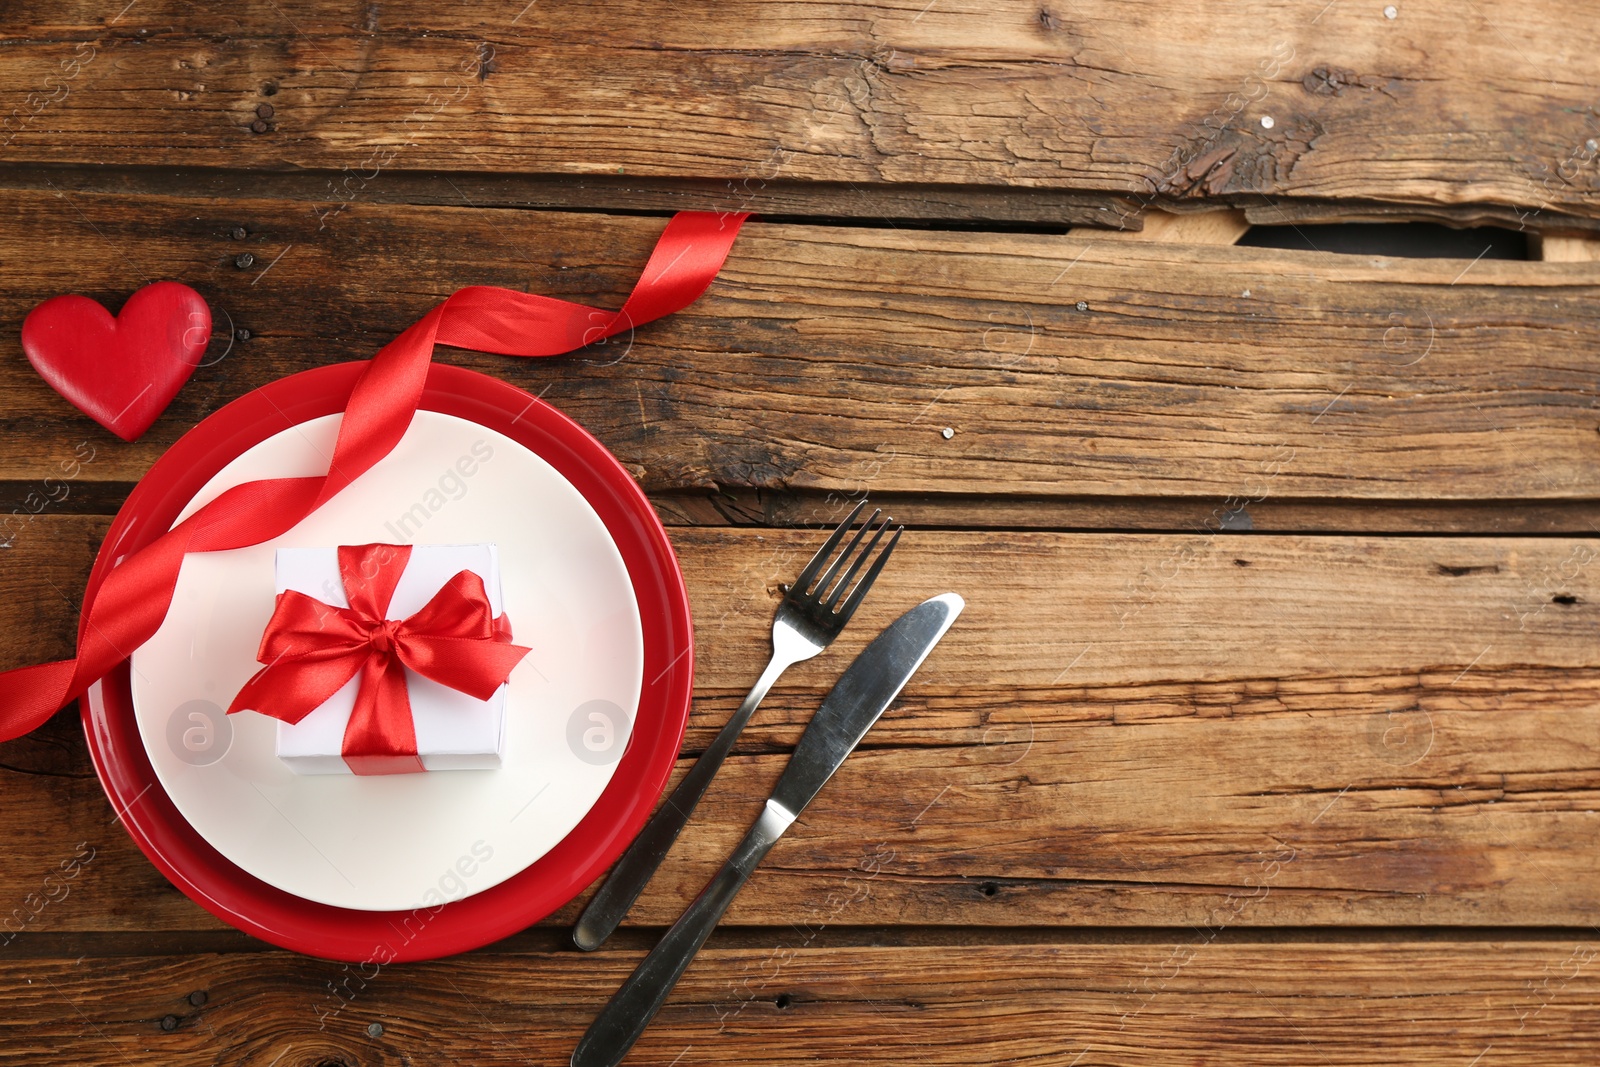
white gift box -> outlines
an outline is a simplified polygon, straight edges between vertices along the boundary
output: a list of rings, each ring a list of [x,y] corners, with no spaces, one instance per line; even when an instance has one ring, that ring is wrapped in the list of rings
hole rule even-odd
[[[407,668],[405,674],[419,758],[426,771],[499,768],[503,751],[506,685],[502,685],[488,700],[480,700],[426,678]],[[493,544],[414,546],[385,616],[400,621],[422,609],[456,573],[467,569],[481,577],[495,617],[503,612],[497,550]],[[343,736],[353,710],[360,679],[359,674],[297,724],[277,721],[276,753],[288,767],[299,774],[353,773],[341,755]],[[276,552],[276,591],[297,591],[334,607],[349,607],[339,570],[336,547],[320,548],[282,548]]]

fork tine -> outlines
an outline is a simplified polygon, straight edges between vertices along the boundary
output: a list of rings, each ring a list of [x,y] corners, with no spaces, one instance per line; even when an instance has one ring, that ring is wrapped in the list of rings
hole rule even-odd
[[[790,588],[800,594],[804,594],[809,588],[818,571],[848,530],[867,502],[863,499],[834,531],[811,559]]]
[[[840,627],[847,623],[877,578],[895,547],[905,527],[899,526],[872,566],[856,585],[837,614]]]
[[[863,537],[880,513],[880,509],[875,509],[856,531],[855,535],[842,552],[840,552],[818,580],[812,595],[814,599],[820,602],[828,590],[833,587],[835,577],[843,565],[855,552]]]
[[[821,601],[821,606],[831,612],[843,598],[860,568],[871,556],[887,527],[894,520],[886,516],[873,532],[873,538],[860,553],[856,554],[850,567],[839,581],[831,587],[831,594]],[[862,533],[867,533],[867,527],[863,525]],[[854,542],[851,546],[852,553],[855,547]],[[823,591],[819,588],[819,598]]]

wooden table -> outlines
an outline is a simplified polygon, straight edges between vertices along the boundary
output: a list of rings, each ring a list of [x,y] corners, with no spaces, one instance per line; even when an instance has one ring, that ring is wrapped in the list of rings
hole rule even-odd
[[[758,211],[703,300],[607,349],[544,362],[439,352],[543,396],[593,431],[636,474],[670,527],[694,605],[700,659],[681,772],[756,676],[778,592],[849,499],[867,493],[912,527],[881,584],[833,652],[791,672],[768,701],[628,927],[592,957],[565,947],[576,905],[489,949],[370,974],[268,947],[221,924],[170,886],[128,839],[94,778],[74,708],[0,751],[1,1062],[272,1065],[563,1063],[587,1022],[742,833],[836,672],[893,615],[933,592],[959,590],[970,608],[908,691],[757,873],[629,1063],[1592,1064],[1600,1054],[1598,573],[1600,490],[1599,25],[1584,5],[1522,0],[1208,4],[1206,11],[1105,2],[705,5],[441,2],[200,4],[12,4],[0,49],[0,512],[33,512],[0,555],[0,664],[67,657],[91,557],[131,485],[179,435],[226,402],[289,372],[369,355],[458,286],[489,283],[617,307],[671,210]],[[19,353],[20,320],[46,296],[81,291],[113,306],[159,277],[197,287],[219,322],[208,362],[144,439],[123,445],[50,392]],[[1418,220],[1522,230],[1530,260],[1387,258],[1236,245],[1249,226]],[[47,876],[78,857],[66,892],[37,907]],[[94,456],[60,493],[57,470],[81,446]]]

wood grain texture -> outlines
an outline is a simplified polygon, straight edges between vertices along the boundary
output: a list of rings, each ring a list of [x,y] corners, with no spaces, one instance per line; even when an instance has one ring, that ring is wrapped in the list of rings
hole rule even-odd
[[[1446,944],[1399,942],[1232,944],[1190,930],[1153,944],[831,949],[806,947],[804,930],[779,932],[769,948],[722,949],[715,934],[626,1062],[633,1064],[703,1063],[1148,1064],[1209,1061],[1225,1049],[1226,1063],[1286,1067],[1305,1063],[1461,1065],[1490,1051],[1495,1063],[1537,1065],[1583,1062],[1600,996],[1594,939]],[[167,958],[0,961],[0,982],[14,991],[0,1027],[0,1063],[34,1063],[45,1049],[70,1062],[268,1067],[466,1062],[486,1065],[565,1064],[587,1021],[627,974],[638,953],[480,953],[444,962],[386,967],[341,966],[278,953]]]
[[[648,490],[679,554],[696,621],[696,693],[676,775],[707,745],[758,671],[781,590],[851,500],[867,492],[912,526],[883,579],[835,648],[784,675],[623,930],[597,955],[564,948],[582,897],[528,931],[457,959],[405,966],[344,965],[281,952],[228,927],[173,888],[132,842],[95,779],[74,708],[0,751],[0,1061],[272,1067],[564,1063],[588,1020],[705,881],[752,818],[842,665],[902,609],[949,588],[970,606],[915,680],[762,866],[627,1063],[706,1063],[1550,1065],[1596,1061],[1600,660],[1594,638],[1600,594],[1600,263],[1592,253],[1600,226],[1600,24],[1578,5],[1531,0],[1133,6],[1113,0],[675,5],[286,0],[247,4],[23,2],[6,11],[0,74],[0,668],[70,655],[81,588],[112,511],[177,435],[251,389],[299,370],[366,357],[459,286],[486,283],[618,307],[671,210],[757,211],[708,296],[679,316],[562,360],[438,353],[541,395],[598,435]],[[158,277],[195,285],[217,314],[207,363],[143,441],[119,444],[49,391],[20,357],[21,318],[47,296],[82,291],[114,308]],[[1247,226],[1411,219],[1524,230],[1534,263],[1345,257],[1234,246]]]
[[[1078,225],[1106,232],[1140,229],[1143,217],[1139,202],[1129,196],[1048,189],[916,184],[685,179],[603,174],[583,176],[459,171],[387,171],[361,187],[359,202],[630,213],[688,210],[754,212],[771,221],[861,219],[932,224],[981,223],[987,228],[1029,227],[1056,232]],[[339,206],[328,202],[330,188],[338,188],[348,175],[339,170],[253,171],[212,167],[104,166],[14,163],[0,157],[0,189],[119,193],[125,195],[209,198],[241,196],[302,201],[324,215]],[[1430,207],[1453,217],[1465,209]],[[1571,220],[1570,225],[1581,229],[1585,220]]]
[[[347,201],[385,169],[669,176],[714,179],[1020,185],[1174,198],[1287,197],[1517,206],[1534,222],[1600,215],[1590,116],[1598,89],[1587,59],[1600,45],[1592,20],[1568,18],[1561,5],[1486,1],[1464,15],[1448,5],[1414,4],[1393,20],[1376,8],[1338,5],[1320,10],[1260,1],[1155,13],[1101,0],[1064,9],[1030,3],[732,5],[707,16],[624,2],[488,12],[481,4],[275,5],[242,14],[153,2],[113,15],[90,5],[30,6],[13,27],[1,100],[7,158],[44,161],[347,169],[328,201]]]
[[[1280,226],[1314,224],[1428,222],[1457,227],[1494,226],[1538,236],[1540,224],[1551,225],[1563,233],[1600,233],[1600,220],[1575,218],[1560,222],[1542,212],[1535,214],[1530,209],[1477,203],[1449,205],[1417,204],[1387,204],[1370,201],[1336,200],[1288,200],[1281,198],[1262,198],[1257,201],[1245,201],[1242,206],[1250,224]]]
[[[1248,230],[1250,225],[1243,210],[1229,210],[1194,212],[1180,214],[1151,208],[1140,217],[1141,228],[1114,232],[1099,233],[1083,228],[1075,228],[1070,235],[1085,239],[1127,239],[1157,241],[1172,244],[1234,245]]]
[[[440,358],[481,369],[539,393],[588,427],[653,491],[749,489],[1044,497],[1211,496],[1218,515],[1265,500],[1586,500],[1600,496],[1600,400],[1591,365],[1600,341],[1600,278],[1593,264],[1391,259],[1159,242],[754,224],[739,239],[722,277],[693,308],[576,357],[532,362],[447,351]],[[183,429],[245,391],[296,370],[369,355],[459,286],[493,283],[616,306],[660,230],[659,220],[360,204],[324,227],[307,204],[19,193],[15,223],[0,233],[0,257],[18,266],[0,301],[0,387],[8,398],[0,426],[14,444],[0,455],[0,478],[28,481],[63,460],[78,442],[109,439],[41,382],[17,353],[16,332],[27,310],[49,295],[76,288],[116,306],[147,279],[183,276],[210,300],[219,329],[207,362],[156,427],[135,446],[103,449],[83,479],[132,482]]]
[[[1600,545],[1592,538],[1512,538],[1182,534],[1062,534],[1039,531],[910,531],[858,617],[825,658],[792,667],[784,683],[814,690],[830,685],[840,660],[850,656],[906,607],[947,588],[968,598],[959,640],[946,642],[918,675],[920,683],[936,687],[1040,689],[1269,679],[1411,676],[1417,681],[1530,667],[1582,673],[1600,666],[1600,654],[1588,640],[1600,602]],[[698,692],[742,693],[762,660],[781,589],[812,553],[820,536],[810,530],[673,528],[672,532],[696,617]],[[69,655],[77,603],[103,518],[43,515],[27,538],[0,558],[0,629],[12,660]]]
[[[1600,262],[1600,240],[1582,236],[1558,235],[1546,235],[1539,240],[1540,258],[1548,262]]]
[[[826,656],[794,668],[762,710],[683,841],[633,914],[634,924],[668,924],[725,856],[759,807],[820,696],[845,662],[900,610],[944,588],[963,592],[970,606],[905,695],[776,850],[728,915],[731,924],[780,925],[821,906],[878,865],[872,896],[836,919],[842,925],[1432,925],[1585,924],[1599,903],[1592,839],[1600,771],[1594,728],[1600,705],[1592,539],[1225,537],[913,531],[855,621]],[[120,833],[63,716],[46,735],[0,749],[13,834],[0,880],[0,900],[22,897],[81,840],[102,851],[71,903],[40,915],[37,930],[213,929],[216,923],[170,890]],[[685,749],[694,753],[729,714],[762,659],[778,587],[816,543],[811,532],[675,529],[697,623],[697,702]],[[37,546],[53,531],[80,540],[99,519],[42,518]],[[34,609],[20,587],[0,604],[0,633]]]

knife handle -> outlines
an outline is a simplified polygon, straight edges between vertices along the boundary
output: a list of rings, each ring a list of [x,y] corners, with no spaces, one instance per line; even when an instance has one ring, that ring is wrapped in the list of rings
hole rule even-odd
[[[572,1055],[570,1067],[616,1067],[648,1025],[755,868],[796,816],[771,798],[760,816],[723,866],[598,1014]]]

